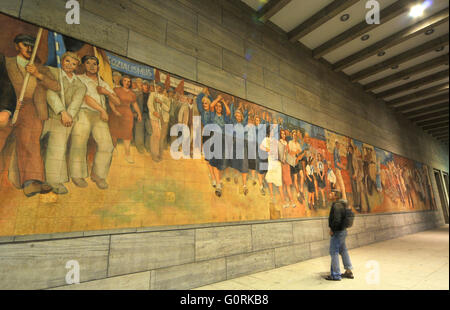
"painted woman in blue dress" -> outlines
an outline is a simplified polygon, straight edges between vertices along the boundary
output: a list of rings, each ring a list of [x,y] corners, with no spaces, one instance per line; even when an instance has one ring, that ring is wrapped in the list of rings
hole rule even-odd
[[[213,133],[215,141],[221,141],[222,150],[221,150],[220,154],[213,155],[209,162],[212,167],[213,175],[217,185],[215,193],[218,197],[222,196],[223,185],[221,180],[221,176],[222,172],[228,165],[228,161],[225,157],[225,124],[230,124],[231,122],[230,118],[231,112],[229,107],[229,103],[224,100],[221,95],[217,95],[219,96],[211,103],[210,111],[212,111],[211,117],[211,124],[215,124],[220,128],[220,132],[216,131]]]
[[[197,107],[201,117],[202,129],[202,133],[204,127],[212,123],[212,118],[214,113],[212,112],[211,107],[213,99],[209,92],[209,88],[204,88],[201,93],[197,95],[196,101]],[[213,167],[211,166],[209,161],[207,158],[206,154],[210,150],[203,150],[205,157],[206,163],[208,167],[210,182],[211,180],[211,185],[215,188],[217,183],[214,177]],[[202,145],[204,145],[209,140],[210,136],[202,136],[202,140],[203,138]]]
[[[247,182],[247,178],[249,170],[248,159],[248,133],[245,129],[248,123],[248,110],[244,106],[241,101],[237,109],[233,103],[231,106],[231,121],[237,131],[233,131],[233,157],[231,161],[231,167],[239,171],[242,177],[243,185],[243,191],[244,195],[248,194]],[[243,126],[240,128],[238,127]]]

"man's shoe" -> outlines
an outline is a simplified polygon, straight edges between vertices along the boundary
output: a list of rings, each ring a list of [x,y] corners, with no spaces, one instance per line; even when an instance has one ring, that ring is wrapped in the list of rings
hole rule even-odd
[[[51,185],[53,189],[51,190],[56,194],[61,195],[69,193],[68,192],[68,190],[63,184],[59,183],[60,184]]]
[[[131,156],[132,155],[125,155],[125,159],[129,164],[133,164],[135,163],[134,160]]]
[[[338,278],[334,278],[330,275],[329,275],[325,277],[326,280],[333,281],[340,281],[342,280]]]
[[[354,276],[352,272],[346,272],[342,274],[341,273],[341,277],[350,279],[354,279]]]
[[[49,184],[45,183],[41,183],[41,189],[40,194],[45,194],[51,192],[53,188]]]
[[[72,178],[72,182],[77,186],[81,188],[85,188],[89,185],[88,184],[83,178]]]
[[[144,154],[145,152],[145,150],[143,146],[137,146],[137,148],[136,146],[137,150],[140,154]]]
[[[24,194],[28,197],[31,197],[39,193],[40,194],[45,194],[51,191],[52,191],[52,187],[50,185],[37,181],[32,181],[32,182],[23,188],[23,190]]]
[[[215,192],[216,196],[221,197],[222,195],[222,183],[221,183],[217,185]]]
[[[108,185],[105,180],[100,178],[93,174],[91,176],[91,180],[96,183],[97,187],[100,189],[104,190],[108,188]]]

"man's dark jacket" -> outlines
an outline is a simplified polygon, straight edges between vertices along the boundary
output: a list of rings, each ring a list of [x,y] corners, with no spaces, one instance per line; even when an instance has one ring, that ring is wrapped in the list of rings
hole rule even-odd
[[[340,200],[336,202],[333,202],[330,212],[329,217],[329,225],[330,229],[334,232],[338,231],[342,231],[346,229],[344,223],[344,219],[346,215],[346,211],[345,211],[347,203],[343,200]]]
[[[12,84],[9,79],[6,67],[5,58],[3,55],[0,55],[0,112],[6,110],[13,114],[15,110],[16,106],[16,101],[17,101],[15,92]]]

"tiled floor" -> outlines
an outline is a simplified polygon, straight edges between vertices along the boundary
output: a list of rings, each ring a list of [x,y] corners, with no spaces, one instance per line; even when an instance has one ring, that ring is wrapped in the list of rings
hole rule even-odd
[[[279,268],[196,288],[202,290],[333,290],[337,289],[360,290],[407,290],[411,289],[424,290],[449,290],[449,225],[436,229],[422,232],[350,250],[350,255],[354,268],[355,279],[344,279],[340,281],[327,281],[322,278],[329,272],[330,264],[330,256],[318,258]]]

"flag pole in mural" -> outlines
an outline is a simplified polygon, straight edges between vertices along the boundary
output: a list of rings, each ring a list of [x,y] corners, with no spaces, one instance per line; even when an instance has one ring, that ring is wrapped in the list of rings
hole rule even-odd
[[[184,93],[184,80],[185,79],[181,80],[177,87],[176,86],[175,92],[181,95],[185,94]]]
[[[50,66],[54,66],[58,68],[60,81],[61,93],[61,98],[63,105],[66,106],[64,86],[63,82],[62,63],[61,65],[62,56],[66,51],[64,41],[62,35],[56,32],[48,32],[48,43],[49,49],[47,61],[46,65]],[[55,59],[52,59],[54,55]]]
[[[13,125],[17,122],[18,116],[25,93],[28,83],[30,77],[30,73],[28,71],[25,76],[24,81],[18,101],[12,120]],[[40,27],[38,31],[38,32],[32,54],[30,60],[29,64],[33,66],[36,56],[36,55],[41,38],[43,30],[44,29]]]
[[[168,91],[169,91],[170,87],[170,74],[168,74],[166,75],[165,84],[165,90]]]
[[[94,45],[93,47],[95,58],[96,56],[99,62],[99,67],[97,71],[97,81],[98,79],[97,83],[99,87],[100,84],[100,70],[101,72],[100,64],[99,53],[98,55],[97,49]]]
[[[112,89],[114,84],[113,82],[112,75],[112,70],[108,57],[103,57],[103,54],[107,55],[104,51],[103,53],[100,51],[94,46],[94,51],[95,55],[99,61],[99,65],[98,72],[99,78],[101,77]]]

